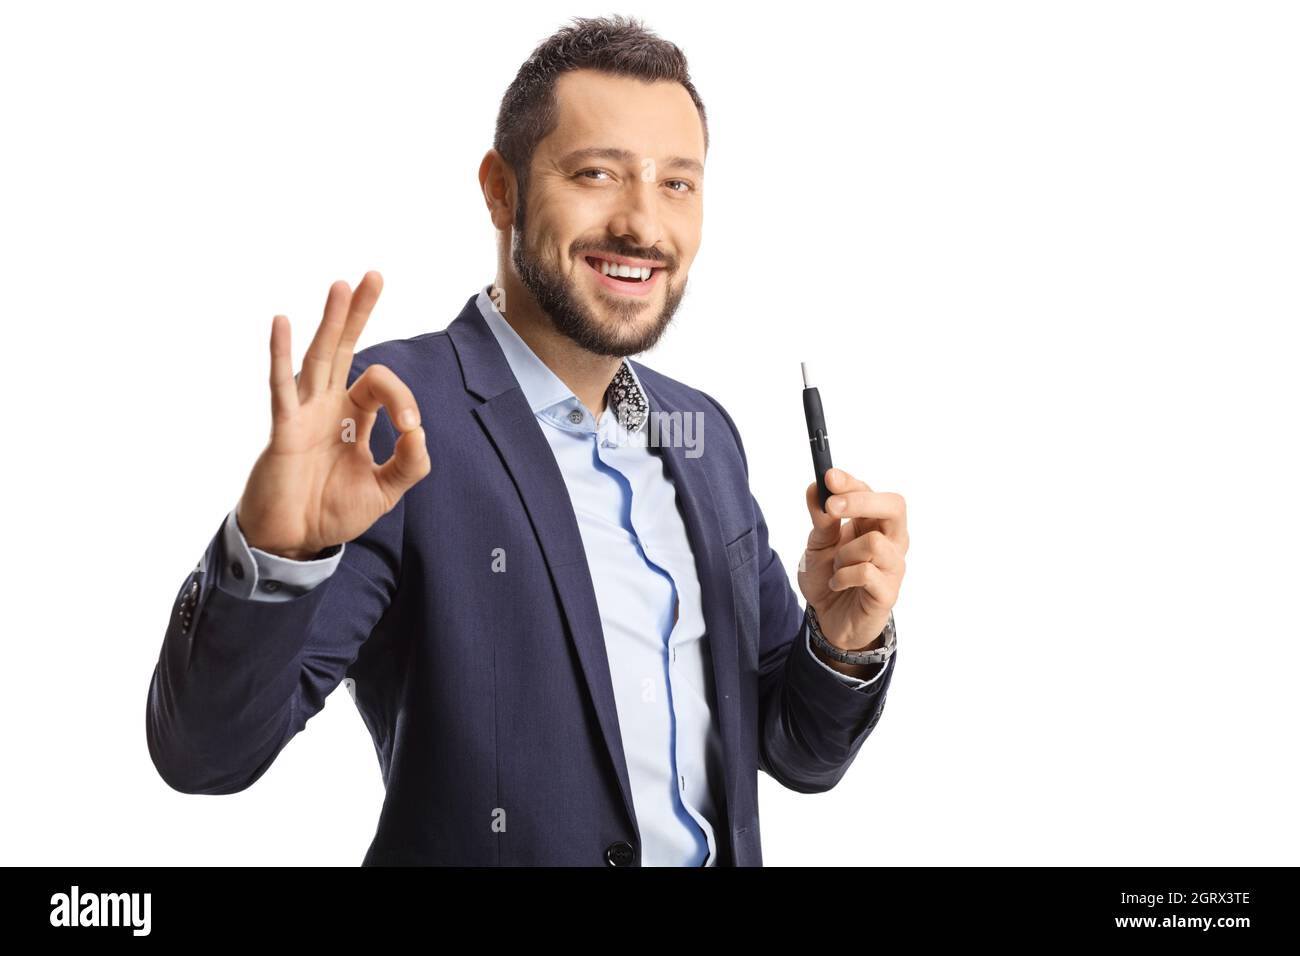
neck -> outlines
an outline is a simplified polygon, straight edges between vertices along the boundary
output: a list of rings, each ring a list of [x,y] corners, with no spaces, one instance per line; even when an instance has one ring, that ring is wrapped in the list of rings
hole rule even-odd
[[[496,301],[502,301],[496,290],[504,290],[506,308],[500,309],[501,315],[530,348],[573,393],[594,417],[599,419],[606,405],[606,392],[622,361],[616,357],[598,355],[584,349],[557,331],[533,298],[523,288],[508,280],[494,282],[489,294]]]

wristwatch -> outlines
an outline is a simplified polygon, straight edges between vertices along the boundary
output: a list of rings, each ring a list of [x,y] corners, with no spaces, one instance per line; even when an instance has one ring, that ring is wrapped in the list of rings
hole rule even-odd
[[[894,618],[892,610],[884,630],[885,642],[883,646],[869,650],[843,650],[830,643],[821,631],[815,610],[811,604],[806,604],[805,615],[812,642],[832,658],[842,663],[867,665],[887,663],[894,653],[896,645],[896,634]]]

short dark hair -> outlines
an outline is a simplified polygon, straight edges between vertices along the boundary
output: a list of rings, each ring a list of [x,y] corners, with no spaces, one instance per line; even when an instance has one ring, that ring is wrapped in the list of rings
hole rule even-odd
[[[647,81],[677,81],[686,89],[699,112],[707,154],[708,132],[705,108],[689,76],[686,58],[678,46],[657,36],[634,18],[616,15],[598,18],[572,17],[572,25],[562,28],[539,44],[520,68],[500,103],[493,145],[515,171],[519,192],[519,213],[515,223],[521,227],[529,167],[537,144],[554,130],[558,120],[558,101],[554,90],[558,75],[572,70],[591,69],[615,75],[635,77]]]

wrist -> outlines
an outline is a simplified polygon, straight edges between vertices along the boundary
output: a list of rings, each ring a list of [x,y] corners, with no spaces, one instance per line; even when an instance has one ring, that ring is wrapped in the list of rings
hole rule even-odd
[[[850,664],[834,659],[815,641],[810,641],[810,645],[814,654],[820,662],[841,674],[861,680],[870,680],[883,668],[884,664]]]
[[[825,629],[814,605],[809,601],[806,605],[806,614],[812,628],[826,643],[831,645],[835,650],[847,652],[864,652],[881,648],[886,645],[888,626],[893,612],[887,612],[882,616],[872,616],[863,624],[854,626],[853,630],[858,634],[869,634],[874,635],[869,642],[864,642],[860,636],[846,640],[829,632]]]
[[[873,665],[887,663],[893,653],[896,642],[896,633],[891,609],[885,622],[872,640],[865,645],[847,646],[830,640],[822,630],[815,607],[810,602],[806,606],[805,614],[811,645],[820,658],[829,658],[839,663],[849,665]],[[872,628],[869,623],[864,630],[871,634]]]
[[[238,505],[235,514],[236,527],[250,549],[254,549],[276,557],[297,561],[314,560],[326,549],[322,548],[313,549],[308,547],[282,547],[262,543],[255,530],[251,533],[244,525],[240,518]]]
[[[306,561],[315,559],[320,553],[321,548],[316,550],[302,549],[274,549],[259,546],[250,542],[250,547],[274,556],[296,561]]]

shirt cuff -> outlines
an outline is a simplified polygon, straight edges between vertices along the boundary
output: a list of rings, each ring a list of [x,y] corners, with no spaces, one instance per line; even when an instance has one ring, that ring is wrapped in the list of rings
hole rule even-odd
[[[845,674],[830,666],[818,656],[811,646],[811,634],[809,624],[806,617],[801,633],[801,639],[809,655],[823,668],[847,685],[857,690],[863,690],[879,680],[888,668],[887,665],[881,666],[877,674],[869,679],[865,680]]]
[[[237,507],[231,509],[223,526],[223,560],[219,571],[217,584],[223,591],[244,599],[268,602],[281,602],[291,600],[311,590],[331,576],[341,560],[345,544],[335,545],[316,559],[300,561],[273,554],[248,545],[236,518]]]

